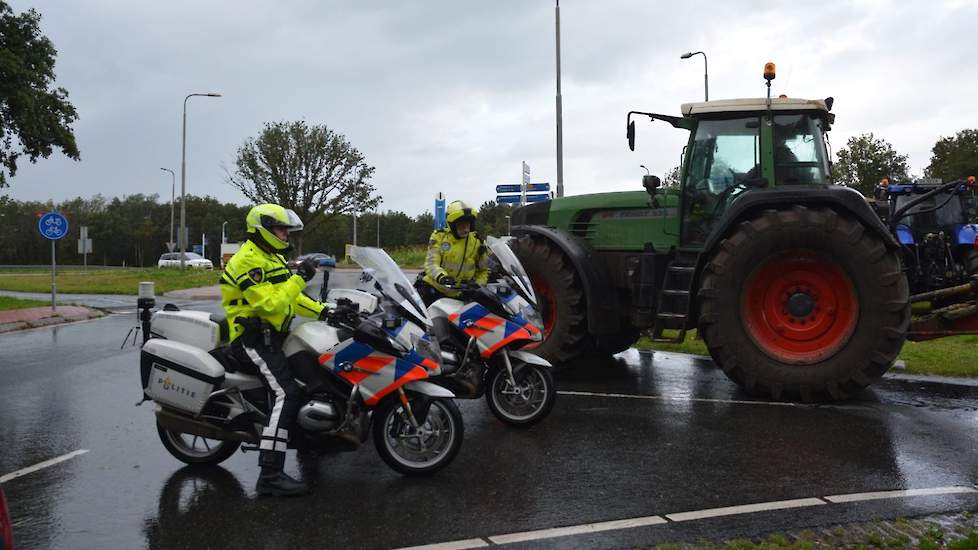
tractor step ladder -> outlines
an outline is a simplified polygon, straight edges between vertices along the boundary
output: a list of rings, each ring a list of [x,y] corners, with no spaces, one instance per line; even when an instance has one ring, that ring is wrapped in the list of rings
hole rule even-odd
[[[689,314],[689,308],[691,300],[691,288],[698,258],[698,251],[684,250],[680,249],[667,267],[663,282],[663,287],[659,297],[651,339],[656,342],[681,343],[685,338]],[[665,335],[664,330],[674,330],[678,331],[675,336]]]

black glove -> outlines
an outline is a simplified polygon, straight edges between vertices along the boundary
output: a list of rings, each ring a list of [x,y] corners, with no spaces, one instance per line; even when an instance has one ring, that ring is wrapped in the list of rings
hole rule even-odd
[[[453,287],[456,283],[455,279],[452,277],[444,274],[440,274],[436,280],[437,283],[443,286],[448,287]]]
[[[308,258],[298,264],[296,268],[296,272],[304,281],[308,282],[316,275],[317,269],[319,263],[318,259]]]

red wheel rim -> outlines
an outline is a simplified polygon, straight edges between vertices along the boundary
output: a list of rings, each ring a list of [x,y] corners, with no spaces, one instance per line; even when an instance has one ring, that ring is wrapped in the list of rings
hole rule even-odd
[[[811,364],[832,356],[847,343],[855,328],[859,312],[858,301],[850,279],[837,263],[824,255],[808,252],[799,254],[781,255],[767,259],[751,273],[746,282],[742,305],[742,315],[745,320],[747,333],[766,354],[779,361],[800,364]]]
[[[537,298],[538,306],[544,323],[543,332],[543,340],[547,340],[552,332],[555,324],[557,307],[552,288],[538,277],[530,276],[531,283]],[[539,346],[543,342],[534,342],[524,346],[524,349],[531,349]]]

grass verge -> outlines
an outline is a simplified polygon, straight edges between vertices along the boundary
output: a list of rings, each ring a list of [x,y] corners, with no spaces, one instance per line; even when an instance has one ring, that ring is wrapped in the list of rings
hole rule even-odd
[[[906,368],[900,372],[916,374],[923,374],[954,377],[978,377],[978,362],[975,357],[978,346],[978,336],[968,336],[951,337],[922,342],[906,342],[899,357],[906,363]],[[675,344],[653,342],[644,336],[635,344],[636,348],[700,355],[709,355],[704,342],[696,338],[696,331],[690,331],[683,343]]]
[[[84,271],[80,270],[60,270],[57,275],[57,288],[59,292],[89,294],[119,294],[136,295],[138,288],[138,282],[151,281],[156,284],[155,290],[158,295],[170,291],[218,284],[220,272],[216,270],[189,270],[182,272],[178,269],[136,268],[120,268],[120,269]],[[0,270],[0,290],[28,292],[51,292],[50,272],[46,270],[18,270]]]
[[[0,311],[28,308],[50,306],[50,302],[35,300],[28,300],[3,296],[0,296]]]

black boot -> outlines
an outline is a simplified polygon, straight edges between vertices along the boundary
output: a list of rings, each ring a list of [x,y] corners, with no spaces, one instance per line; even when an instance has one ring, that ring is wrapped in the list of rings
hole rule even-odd
[[[256,491],[259,495],[282,496],[292,496],[309,494],[309,487],[303,482],[297,481],[284,472],[285,452],[261,451],[259,463],[262,468],[256,486]]]

